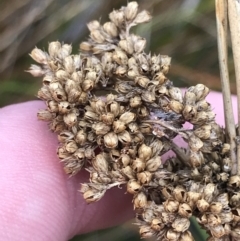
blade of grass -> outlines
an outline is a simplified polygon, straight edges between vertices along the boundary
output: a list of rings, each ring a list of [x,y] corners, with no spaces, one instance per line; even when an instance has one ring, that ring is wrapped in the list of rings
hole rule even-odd
[[[238,109],[238,136],[240,133],[240,2],[237,0],[228,0],[229,11],[228,11],[230,30],[231,34],[232,48],[234,61],[236,80],[237,93]],[[239,142],[237,146],[237,151],[238,169],[237,172],[239,176],[240,174],[240,146]]]
[[[234,119],[232,104],[231,100],[231,96],[229,80],[228,64],[227,43],[227,0],[215,0],[216,10],[216,17],[218,37],[218,49],[220,69],[221,81],[223,97],[224,109],[225,119],[225,123],[230,145],[230,151],[232,163],[231,175],[236,175],[238,169],[237,164],[237,158],[235,150],[236,150],[236,143],[235,141],[236,137],[236,133]]]

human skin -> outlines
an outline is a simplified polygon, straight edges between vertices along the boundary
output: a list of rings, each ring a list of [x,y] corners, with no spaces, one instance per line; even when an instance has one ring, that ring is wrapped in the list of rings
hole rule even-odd
[[[26,241],[30,240],[39,241],[67,241],[75,235],[109,227],[122,223],[135,215],[132,210],[131,195],[127,194],[124,188],[114,188],[108,191],[102,199],[96,203],[90,204],[86,204],[79,191],[80,183],[87,182],[88,178],[88,172],[82,171],[76,176],[69,178],[63,171],[62,165],[56,155],[56,151],[58,143],[56,135],[50,132],[46,122],[38,121],[36,117],[36,112],[40,109],[45,108],[44,103],[40,101],[32,101],[24,103],[12,105],[0,109],[0,240],[11,241]],[[221,94],[213,92],[207,98],[212,105],[213,110],[216,114],[216,122],[221,125],[224,125],[223,107]],[[233,108],[236,115],[237,111],[236,98],[233,96]]]

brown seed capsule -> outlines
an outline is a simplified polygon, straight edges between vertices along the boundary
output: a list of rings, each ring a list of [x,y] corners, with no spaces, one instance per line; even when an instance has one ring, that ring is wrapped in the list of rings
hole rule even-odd
[[[70,112],[71,110],[71,106],[69,102],[67,101],[62,101],[58,103],[58,108],[60,113],[62,114],[66,114]]]
[[[64,115],[63,119],[65,124],[70,127],[74,126],[77,122],[77,114],[75,112],[71,112],[69,113],[65,115]]]
[[[46,77],[45,75],[42,81],[44,86],[45,84],[47,87],[50,83],[54,81],[54,77],[50,75],[46,75]]]
[[[147,205],[147,197],[143,192],[139,192],[134,198],[133,201],[134,205],[134,209],[141,209],[146,207]]]
[[[119,120],[126,124],[128,124],[135,120],[136,116],[137,115],[132,112],[126,112],[124,113],[120,116]]]
[[[129,180],[127,184],[127,190],[130,194],[134,194],[138,193],[141,189],[141,185],[136,180],[132,179],[133,180]]]
[[[66,151],[70,153],[74,153],[78,148],[77,143],[74,141],[68,141],[65,145],[65,147]]]
[[[190,225],[190,222],[188,218],[176,218],[172,224],[172,227],[174,231],[181,233],[187,231]]]
[[[211,127],[212,129],[211,125],[204,125],[200,127],[195,130],[194,129],[194,134],[201,139],[204,139],[205,140],[209,138],[211,133]]]
[[[152,173],[148,172],[150,171],[145,171],[143,172],[137,173],[137,177],[138,181],[142,184],[147,184],[151,181],[152,177]]]
[[[61,48],[58,52],[58,58],[63,59],[70,55],[72,51],[72,46],[68,44],[63,44]]]
[[[203,213],[203,212],[207,212],[206,211],[209,207],[210,206],[208,202],[206,200],[202,199],[201,199],[197,201],[196,204],[199,211]]]
[[[127,6],[125,7],[124,11],[125,17],[127,21],[131,21],[136,17],[138,10],[138,3],[134,1],[133,2],[129,2]]]
[[[192,151],[196,152],[200,150],[203,146],[203,142],[197,137],[195,135],[191,135],[188,140],[189,147],[190,147]]]
[[[144,170],[146,165],[145,164],[143,160],[139,158],[135,158],[137,159],[133,160],[132,165],[131,164],[132,169],[134,172],[138,172],[138,173],[143,171]]]
[[[181,203],[179,206],[178,213],[179,215],[186,218],[190,218],[192,215],[192,208],[188,205],[190,204],[185,203]]]
[[[88,42],[81,42],[80,47],[80,49],[83,51],[87,51],[85,52],[91,51],[92,47],[92,45]]]
[[[182,233],[179,239],[179,241],[194,241],[194,239],[190,232],[191,231],[184,231],[186,232]]]
[[[194,118],[196,118],[197,114],[197,110],[195,106],[187,105],[186,105],[183,110],[183,112],[182,112],[184,117],[186,121],[190,121]]]
[[[130,164],[131,160],[130,156],[126,154],[121,154],[120,159],[120,161],[123,166],[124,167],[128,166]]]
[[[196,102],[196,95],[192,92],[186,91],[183,99],[185,105],[187,105],[194,106]]]
[[[173,196],[177,201],[181,202],[185,202],[187,199],[187,194],[186,190],[182,187],[180,186],[176,186],[178,187],[174,188],[173,192]]]
[[[113,132],[109,132],[108,134],[104,135],[104,143],[107,148],[112,148],[110,149],[117,147],[118,143],[118,136]]]
[[[74,153],[74,157],[76,157],[78,161],[82,161],[81,167],[82,165],[83,167],[85,156],[85,150],[84,150],[81,148],[75,151],[77,152]]]
[[[127,65],[128,61],[128,58],[125,52],[118,48],[116,48],[115,51],[114,50],[112,57],[114,62],[115,61],[117,64],[122,65]]]
[[[152,227],[147,226],[143,226],[143,224],[140,228],[139,232],[142,239],[143,238],[149,238],[153,237],[154,234],[155,236],[155,231],[150,228]]]
[[[49,85],[49,89],[54,99],[54,100],[59,101],[65,101],[67,99],[65,91],[63,89],[61,84],[57,82],[53,82],[55,83],[50,83]]]
[[[58,108],[58,103],[52,100],[48,101],[47,100],[47,104],[46,102],[49,111],[55,113],[57,113],[59,109]]]
[[[166,236],[167,240],[176,240],[177,241],[179,239],[180,235],[180,233],[175,231],[174,230],[170,228],[171,229],[168,229],[167,233],[166,231]]]
[[[161,158],[160,156],[154,156],[154,157],[147,161],[146,164],[146,170],[152,172],[154,172],[158,170],[158,167],[159,169],[162,163]]]
[[[175,200],[167,199],[169,200],[167,200],[163,203],[164,207],[167,212],[173,213],[177,211],[179,207],[179,202]]]
[[[110,125],[113,123],[115,117],[113,116],[115,115],[109,112],[107,113],[102,115],[101,118],[101,119],[105,124]]]
[[[111,129],[110,126],[102,122],[98,122],[98,123],[92,125],[92,129],[95,131],[96,135],[103,135],[107,134],[110,130]]]
[[[157,80],[159,84],[160,85],[164,84],[167,80],[167,79],[163,73],[161,72],[159,72],[155,74],[153,78],[155,79],[153,80]]]
[[[218,214],[222,212],[223,207],[221,203],[219,202],[213,202],[210,204],[210,208],[209,206],[210,211],[214,214]]]
[[[144,161],[146,161],[150,159],[152,154],[152,150],[151,147],[144,144],[142,144],[138,149],[138,154],[139,158],[143,160]]]
[[[47,121],[51,121],[55,116],[55,114],[50,112],[47,110],[39,110],[37,116],[39,120]]]
[[[134,79],[135,83],[144,88],[146,88],[150,81],[147,77],[143,76],[138,76]]]
[[[182,112],[184,106],[183,105],[183,104],[178,101],[174,100],[171,100],[169,103],[169,105],[170,109],[171,109],[175,112],[179,114]]]
[[[165,224],[161,222],[163,221],[159,220],[161,219],[155,218],[151,221],[151,228],[156,231],[158,231],[162,230],[165,226]]]
[[[136,178],[134,173],[131,167],[129,166],[127,166],[123,168],[122,167],[121,172],[130,179],[135,179]]]
[[[107,155],[103,154],[105,153],[101,153],[97,155],[96,156],[92,161],[92,165],[97,172],[102,173],[100,172],[107,173],[108,171],[108,166],[109,168],[108,162],[106,158],[107,158]]]
[[[240,186],[240,176],[236,175],[234,176],[232,176],[229,178],[228,185],[232,187],[236,187],[235,188]]]
[[[74,138],[74,134],[72,132],[68,131],[62,131],[62,132],[58,134],[58,138],[59,142],[63,143],[73,139]]]
[[[223,161],[223,171],[229,173],[231,170],[232,166],[232,162],[230,158],[224,158]]]
[[[130,99],[130,103],[129,103],[132,108],[136,108],[140,106],[141,106],[142,103],[141,98],[140,96],[136,96]]]
[[[86,92],[90,91],[94,88],[94,84],[95,84],[93,80],[89,79],[85,79],[87,80],[84,80],[81,86],[83,91]]]
[[[36,47],[31,51],[31,52],[30,56],[37,62],[41,64],[47,64],[47,53],[44,52]]]
[[[109,15],[110,20],[116,25],[116,26],[121,27],[122,23],[123,23],[125,18],[124,13],[122,10],[116,10],[112,11]]]
[[[127,145],[131,143],[132,142],[132,138],[128,131],[125,130],[119,133],[118,134],[118,139],[123,145]]]
[[[134,49],[133,43],[131,39],[132,38],[128,38],[126,39],[120,40],[118,44],[120,48],[126,52],[126,53],[131,55],[132,53],[133,55]]]
[[[146,39],[142,38],[138,38],[138,40],[134,42],[134,50],[136,53],[140,53],[145,49],[146,45]]]
[[[141,11],[143,12],[138,13],[136,17],[133,22],[136,24],[143,23],[150,21],[151,17],[150,13],[145,10]]]
[[[200,151],[197,152],[190,150],[190,154],[189,156],[192,167],[199,167],[204,164],[204,158],[202,152]]]
[[[224,229],[223,225],[216,225],[218,226],[214,226],[210,228],[210,231],[213,236],[213,237],[217,238],[213,240],[215,241],[216,240],[221,240],[219,239],[222,238],[225,234],[226,236],[226,233]]]
[[[105,42],[105,39],[101,31],[96,29],[92,31],[91,30],[90,37],[91,37],[94,42],[95,40],[95,42],[100,44]]]
[[[103,26],[103,28],[106,33],[112,37],[117,37],[118,33],[118,31],[116,25],[112,22],[106,22]]]
[[[105,193],[106,190],[101,190],[89,189],[89,190],[83,193],[83,196],[86,202],[89,203],[95,202],[101,199]]]
[[[42,77],[45,73],[45,72],[40,66],[36,65],[34,65],[32,64],[28,70],[25,72],[27,72],[34,76],[35,77]]]
[[[84,145],[87,140],[87,133],[83,130],[79,130],[76,135],[75,138],[76,142],[80,145]]]

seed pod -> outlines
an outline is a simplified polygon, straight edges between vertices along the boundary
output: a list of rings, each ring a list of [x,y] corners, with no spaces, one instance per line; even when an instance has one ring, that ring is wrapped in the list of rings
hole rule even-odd
[[[220,240],[220,238],[222,238],[225,234],[226,236],[226,233],[224,229],[223,225],[219,225],[211,227],[210,231],[213,236],[214,237],[218,240]]]
[[[178,213],[179,215],[186,218],[190,218],[192,215],[192,208],[188,205],[190,204],[185,203],[181,203],[179,206]]]
[[[127,112],[123,113],[120,117],[119,120],[126,124],[128,124],[135,120],[136,116],[133,112]]]
[[[176,218],[172,224],[172,227],[174,231],[181,233],[187,231],[190,225],[190,222],[188,218]]]
[[[190,154],[189,156],[192,167],[194,167],[194,168],[202,166],[204,163],[204,158],[202,152],[200,151],[197,152],[190,150]]]
[[[74,138],[74,134],[72,132],[68,131],[62,131],[62,132],[58,134],[58,141],[62,143],[66,142],[73,139]]]
[[[196,97],[195,93],[187,91],[186,90],[183,100],[185,105],[187,105],[194,106],[196,102]]]
[[[47,121],[51,121],[55,116],[55,114],[50,112],[47,110],[39,110],[37,114],[38,119],[40,120]]]
[[[77,143],[74,141],[68,141],[65,145],[65,147],[66,151],[70,153],[74,153],[78,148]]]
[[[61,84],[57,82],[53,82],[55,83],[50,83],[49,85],[49,89],[54,99],[54,100],[59,101],[65,101],[67,99],[65,91],[63,89]]]
[[[162,163],[161,158],[160,156],[154,156],[154,157],[147,161],[146,165],[146,169],[147,171],[154,172],[158,170],[158,167],[159,169]]]
[[[197,101],[205,99],[205,97],[208,95],[209,91],[209,87],[208,89],[205,85],[201,84],[197,84],[194,88],[194,92],[196,96],[196,99]]]
[[[150,228],[152,227],[142,225],[140,228],[139,232],[142,239],[143,238],[147,238],[145,239],[153,237],[154,234],[155,236],[155,231]]]
[[[131,167],[129,166],[127,166],[121,169],[121,170],[124,175],[130,179],[135,179],[136,178],[134,173]]]
[[[106,190],[101,190],[89,189],[89,190],[83,193],[83,196],[86,202],[89,203],[95,202],[100,200],[103,196],[104,195]]]
[[[171,109],[175,112],[179,114],[182,112],[184,106],[183,105],[183,104],[178,101],[174,100],[171,100],[169,103],[169,105],[170,109]]]
[[[127,65],[128,61],[128,58],[125,52],[118,48],[116,48],[115,51],[114,50],[112,57],[114,62],[115,61],[117,64],[122,65]]]
[[[105,153],[101,153],[97,155],[96,156],[92,161],[92,165],[97,172],[99,173],[103,172],[101,173],[107,173],[108,171],[108,167],[109,167],[106,157],[107,159],[107,155],[103,154]]]
[[[86,92],[90,91],[94,88],[94,84],[95,84],[93,80],[89,79],[85,79],[82,84],[81,86],[83,91]]]
[[[47,86],[54,81],[54,77],[50,75],[46,75],[46,77],[45,75],[42,81],[44,86],[45,85]]]
[[[60,113],[62,114],[66,114],[70,112],[71,111],[71,107],[69,102],[67,101],[62,101],[58,103],[58,108]]]
[[[127,184],[127,191],[131,194],[136,194],[141,190],[141,186],[136,180],[132,179],[133,180],[129,180]]]
[[[203,142],[197,137],[195,135],[191,135],[188,140],[189,148],[190,146],[191,150],[195,152],[199,151],[202,147],[203,146]]]
[[[72,56],[68,56],[63,60],[63,64],[64,66],[66,71],[71,74],[75,71],[75,68]]]
[[[73,127],[77,122],[77,114],[75,112],[71,112],[69,113],[65,115],[64,115],[63,119],[65,124],[69,127]]]
[[[84,115],[84,119],[88,121],[95,121],[99,120],[99,116],[94,112],[90,111],[86,111]]]
[[[118,139],[123,145],[127,145],[131,143],[132,142],[132,138],[128,131],[125,130],[120,133],[118,133]]]
[[[171,89],[170,87],[168,91],[170,96],[173,100],[179,101],[178,102],[182,103],[183,101],[182,93],[180,89],[176,87],[171,87]]]
[[[208,111],[212,108],[209,107],[211,107],[209,103],[204,99],[199,101],[196,103],[197,112],[198,111]]]
[[[131,38],[127,38],[127,39],[120,40],[118,44],[120,48],[126,52],[126,53],[131,55],[132,53],[133,55],[134,49],[134,48]]]
[[[208,183],[204,189],[203,191],[204,197],[205,200],[210,203],[212,201],[213,197],[214,194],[215,196],[217,192],[217,188],[216,185],[212,183]]]
[[[116,10],[112,11],[109,15],[110,20],[116,25],[116,26],[121,27],[122,23],[123,23],[125,18],[124,13],[122,10]]]
[[[150,82],[150,81],[147,77],[143,76],[138,76],[134,79],[135,83],[144,88],[148,87],[147,86]]]
[[[240,176],[236,175],[234,176],[230,176],[228,183],[229,186],[233,187],[237,188],[235,187],[240,187]]]
[[[194,241],[194,240],[193,236],[192,236],[190,231],[184,231],[186,232],[182,233],[179,239],[179,241]]]
[[[118,137],[114,132],[110,132],[105,135],[104,136],[104,143],[107,148],[112,148],[110,149],[117,147],[118,143]]]
[[[25,72],[28,72],[29,73],[35,77],[41,77],[45,74],[45,70],[43,70],[40,66],[36,65],[34,65],[32,64],[28,70]]]
[[[130,67],[127,73],[127,75],[129,79],[133,79],[134,80],[138,75],[139,77],[139,70],[137,66],[133,66],[131,67]]]
[[[229,173],[231,171],[232,165],[232,160],[231,162],[230,158],[224,158],[223,161],[223,171]]]
[[[95,42],[100,44],[105,42],[105,38],[100,30],[96,29],[90,32],[90,37],[91,37],[94,42],[95,40]]]
[[[143,171],[144,170],[146,165],[145,164],[142,159],[138,158],[137,158],[134,160],[133,161],[131,165],[133,171],[138,173]]]
[[[179,202],[185,202],[187,199],[187,193],[185,189],[181,186],[176,186],[178,187],[174,188],[173,193],[174,200],[175,199]]]
[[[150,21],[151,17],[150,13],[145,10],[141,11],[143,12],[138,13],[136,17],[133,22],[136,24],[144,23]]]
[[[113,114],[108,112],[107,114],[103,114],[101,117],[101,119],[105,124],[110,125],[113,123],[114,119],[114,115]]]
[[[99,21],[95,20],[92,21],[87,24],[87,26],[90,32],[92,32],[94,30],[99,29],[101,25],[100,25]]]
[[[166,239],[169,240],[179,240],[180,234],[181,233],[174,231],[171,227],[166,233]]]
[[[164,222],[163,224],[162,222],[159,218],[156,218],[152,219],[151,223],[151,227],[154,231],[158,231],[162,230],[165,226]]]
[[[75,138],[76,142],[80,145],[84,145],[87,140],[87,135],[85,131],[83,130],[79,130],[77,133]]]
[[[142,38],[138,38],[138,40],[132,43],[134,43],[134,50],[136,53],[140,53],[143,52],[144,48],[145,50],[146,44],[146,39]]]
[[[112,37],[117,37],[118,35],[118,31],[116,25],[112,22],[106,22],[103,26],[104,31],[109,35]]]
[[[115,117],[119,115],[120,109],[120,105],[115,101],[113,101],[107,105],[107,110],[112,113]]]
[[[137,209],[142,209],[146,207],[147,205],[147,197],[143,192],[139,192],[134,198],[133,200],[134,206],[134,210]]]
[[[163,203],[164,207],[167,212],[173,213],[177,211],[179,207],[179,202],[175,200],[167,199],[169,200],[167,200]]]
[[[74,154],[73,153],[74,157],[76,157],[78,161],[82,161],[81,167],[82,165],[83,167],[85,156],[85,150],[84,150],[80,148],[81,149],[76,150]]]
[[[143,101],[145,101],[149,103],[153,103],[156,99],[155,94],[152,92],[148,91],[144,91],[141,96]]]
[[[135,96],[132,98],[130,98],[130,103],[129,103],[132,108],[136,108],[140,106],[141,106],[142,103],[141,98],[140,96]]]
[[[200,127],[195,130],[194,129],[194,134],[201,139],[205,139],[203,140],[209,139],[211,132],[211,127],[212,129],[211,125],[204,125]]]
[[[96,135],[104,135],[108,133],[111,129],[110,126],[102,122],[98,122],[98,123],[92,125],[92,129],[94,130]]]
[[[159,85],[160,85],[164,84],[167,80],[167,79],[163,73],[161,72],[159,72],[155,74],[153,78],[154,80],[158,81]]]
[[[138,3],[134,1],[135,2],[129,2],[127,6],[125,7],[124,12],[124,13],[126,20],[131,22],[136,16],[138,11]]]
[[[80,48],[81,50],[87,52],[91,51],[92,47],[92,45],[88,42],[84,42],[86,41],[82,42],[81,41]]]
[[[47,64],[47,53],[44,52],[36,47],[31,51],[30,57],[31,55],[31,58],[35,60],[37,62],[41,64]]]
[[[182,112],[184,117],[186,121],[190,121],[195,118],[196,118],[197,114],[197,110],[195,106],[187,105],[186,105],[183,110],[183,112]]]
[[[120,159],[120,161],[123,166],[124,167],[128,166],[131,160],[130,156],[126,154],[121,154]]]
[[[145,171],[143,172],[137,173],[137,177],[138,181],[142,184],[147,184],[151,181],[152,177],[152,173],[148,172],[150,171]]]
[[[224,172],[217,174],[217,180],[223,182],[227,182],[229,177],[229,174],[225,172]]]
[[[142,106],[138,108],[137,113],[139,118],[144,118],[148,116],[149,114],[149,112],[147,108],[145,107],[147,106]]]
[[[89,147],[90,148],[86,148],[84,152],[86,158],[91,160],[92,159],[95,157],[95,153],[93,148]]]
[[[206,212],[210,205],[209,204],[206,200],[202,199],[201,199],[197,201],[196,204],[199,211],[203,213],[204,212]]]
[[[230,199],[230,204],[233,206],[238,207],[240,203],[240,193],[237,193],[233,195]]]
[[[46,102],[49,111],[53,113],[57,113],[59,109],[58,108],[58,103],[52,100],[48,101],[47,100],[47,104]]]
[[[58,52],[58,58],[62,59],[62,60],[71,54],[72,50],[72,46],[68,44],[63,44],[61,48]]]
[[[210,208],[209,206],[210,211],[214,214],[218,214],[222,212],[223,207],[221,203],[219,202],[213,202],[210,204]]]
[[[144,161],[146,161],[150,159],[152,154],[152,150],[151,147],[144,144],[142,144],[138,149],[138,154],[139,158],[143,160]]]

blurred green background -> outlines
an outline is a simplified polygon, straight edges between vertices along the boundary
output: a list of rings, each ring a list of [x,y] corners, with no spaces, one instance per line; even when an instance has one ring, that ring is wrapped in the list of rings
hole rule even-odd
[[[73,44],[74,53],[78,52],[80,42],[87,39],[88,31],[85,23],[95,19],[105,22],[108,18],[108,13],[113,9],[127,4],[127,1],[119,0],[54,0],[0,0],[0,107],[10,104],[36,99],[36,94],[41,84],[41,79],[34,78],[24,71],[33,63],[28,54],[35,46],[47,50],[48,42],[56,40]],[[172,57],[172,65],[168,77],[178,86],[189,86],[198,83],[202,83],[215,90],[220,90],[220,85],[217,46],[217,36],[214,9],[215,5],[214,1],[206,0],[139,0],[140,9],[147,9],[153,16],[153,21],[133,29],[136,33],[145,37],[148,41],[147,52],[166,54]],[[132,220],[122,226],[73,238],[74,241],[113,240],[118,241],[139,240],[136,227],[130,224],[135,221]],[[193,221],[192,229],[197,241],[205,240]],[[230,78],[234,80],[233,60],[229,58]],[[233,94],[236,88],[235,84],[231,83]]]

